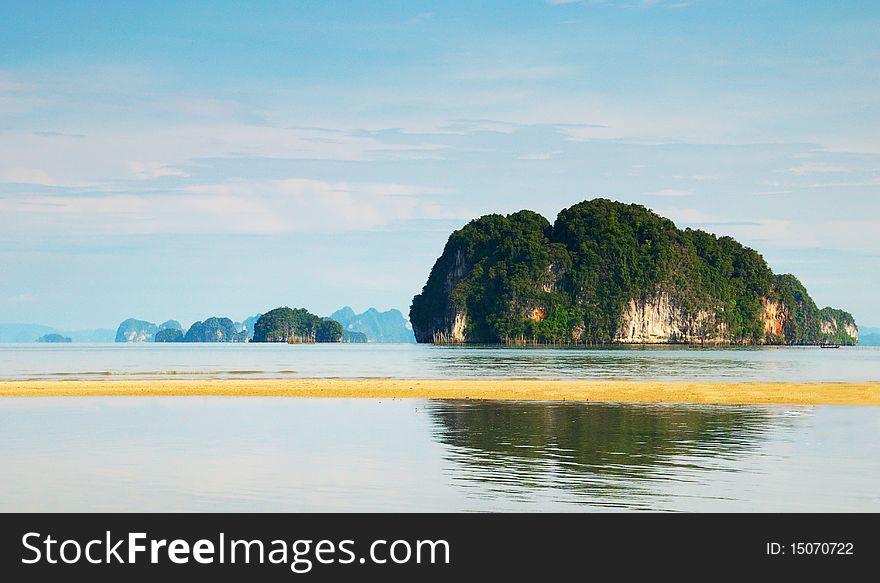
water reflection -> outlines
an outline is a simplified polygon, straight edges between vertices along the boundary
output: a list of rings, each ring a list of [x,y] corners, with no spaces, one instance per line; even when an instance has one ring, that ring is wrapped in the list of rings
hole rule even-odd
[[[435,438],[448,446],[446,457],[452,480],[477,498],[495,497],[499,500],[534,500],[546,497],[553,501],[621,508],[663,508],[663,498],[671,496],[670,482],[705,481],[708,472],[737,472],[736,460],[757,450],[772,425],[786,422],[767,408],[614,404],[433,401],[427,407],[434,424]]]

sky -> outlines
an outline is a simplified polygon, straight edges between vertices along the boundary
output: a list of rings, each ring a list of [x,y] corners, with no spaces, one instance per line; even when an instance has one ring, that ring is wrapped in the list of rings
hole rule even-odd
[[[880,71],[880,2],[659,0],[444,2],[54,2],[6,0],[0,11],[0,322],[34,322],[66,329],[112,327],[130,316],[157,322],[172,318],[188,323],[216,315],[238,319],[282,305],[301,306],[324,316],[342,306],[408,309],[450,233],[481,214],[532,209],[552,220],[561,209],[597,196],[644,205],[684,226],[731,236],[762,253],[774,272],[797,274],[818,304],[847,308],[861,325],[880,326]]]

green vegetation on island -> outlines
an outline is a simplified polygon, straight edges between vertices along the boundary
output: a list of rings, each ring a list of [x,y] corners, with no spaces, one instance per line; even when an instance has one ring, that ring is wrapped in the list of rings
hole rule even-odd
[[[231,319],[224,317],[211,317],[201,322],[194,322],[183,338],[183,342],[246,342],[248,339],[248,334],[246,330],[239,332]]]
[[[368,343],[369,341],[367,335],[361,332],[351,331],[347,330],[343,330],[342,339],[340,340],[344,343]]]
[[[294,309],[287,307],[279,307],[262,315],[254,326],[253,342],[276,342],[299,343],[328,342],[341,342],[343,335],[342,326],[334,320],[322,318],[302,308]]]
[[[180,329],[172,328],[165,328],[158,331],[154,337],[154,342],[160,343],[183,342],[184,340],[184,334]]]
[[[72,343],[72,338],[55,333],[50,333],[44,335],[37,338],[35,342],[42,343]]]
[[[410,317],[418,342],[549,343],[606,343],[819,344],[823,343],[854,344],[859,333],[851,314],[829,308],[819,310],[800,282],[792,275],[775,275],[760,254],[729,237],[718,237],[700,230],[678,229],[672,222],[639,205],[594,198],[561,211],[552,225],[542,215],[526,210],[505,216],[496,214],[480,217],[452,234],[420,294],[414,296]]]

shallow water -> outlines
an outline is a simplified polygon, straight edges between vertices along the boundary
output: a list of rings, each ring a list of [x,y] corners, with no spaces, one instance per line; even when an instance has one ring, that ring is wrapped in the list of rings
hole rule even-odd
[[[0,400],[0,511],[588,511],[603,510],[740,511],[880,511],[880,407],[707,406],[459,401],[262,398],[114,398],[7,398]]]
[[[707,349],[682,347],[550,348],[506,348],[483,346],[454,347],[421,345],[339,344],[290,345],[282,344],[144,344],[0,344],[0,379],[57,378],[98,378],[321,377],[469,378],[477,377],[616,378],[671,380],[766,381],[857,381],[880,380],[880,347],[843,347],[835,350],[812,347],[774,347]]]

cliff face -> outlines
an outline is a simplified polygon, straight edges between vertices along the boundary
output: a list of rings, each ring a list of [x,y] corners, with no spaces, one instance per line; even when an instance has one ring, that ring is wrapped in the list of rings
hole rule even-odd
[[[858,343],[859,335],[858,329],[854,321],[850,321],[846,318],[842,318],[831,316],[826,316],[827,319],[823,319],[821,323],[821,332],[830,339],[843,339],[841,343],[847,343],[847,337],[852,340],[852,344]]]
[[[465,309],[447,301],[445,306],[431,306],[434,308],[428,316],[418,318],[418,322],[411,316],[413,331],[416,341],[420,343],[434,343],[438,344],[467,342],[467,313]],[[462,247],[449,249],[449,243],[443,256],[450,255],[449,260],[441,262],[442,258],[435,267],[437,274],[436,280],[440,283],[438,295],[448,299],[469,270],[466,260],[465,251]],[[432,276],[436,273],[432,269]]]
[[[659,291],[653,295],[639,300],[631,299],[626,305],[620,317],[618,327],[613,339],[615,343],[638,344],[690,343],[697,344],[722,344],[728,342],[726,324],[717,320],[714,312],[706,310],[699,310],[691,314],[687,314],[671,300],[669,293]]]
[[[154,336],[158,331],[157,325],[152,323],[131,318],[122,322],[118,327],[115,338],[115,342],[119,343],[132,342],[152,342]]]
[[[819,309],[800,282],[792,275],[774,275],[760,254],[727,237],[718,237],[702,231],[678,230],[673,223],[641,207],[596,198],[561,211],[554,224],[531,211],[481,217],[452,234],[436,262],[421,293],[414,297],[410,317],[417,342],[450,343],[474,342],[520,344],[542,343],[631,344],[685,343],[690,344],[854,344],[858,338],[858,329],[850,313],[830,308]]]
[[[761,317],[765,338],[778,338],[784,342],[784,331],[788,317],[788,311],[785,305],[781,302],[777,300],[761,297]]]

